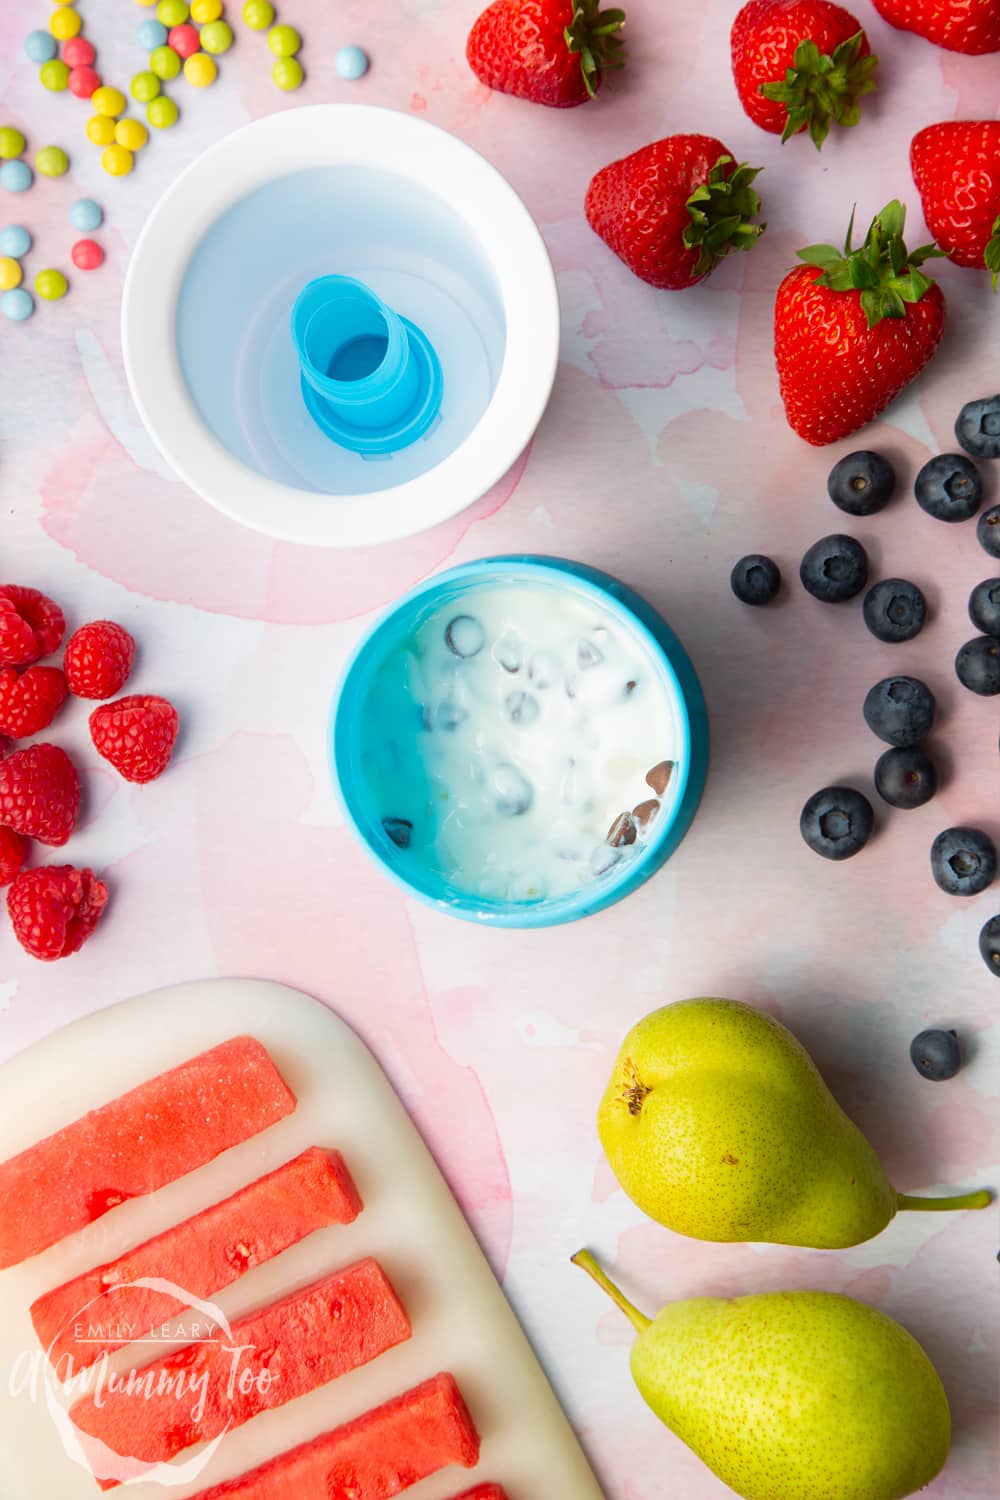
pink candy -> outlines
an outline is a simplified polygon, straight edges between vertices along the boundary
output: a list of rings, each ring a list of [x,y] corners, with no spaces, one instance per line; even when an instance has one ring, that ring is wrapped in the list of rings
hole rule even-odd
[[[89,99],[101,84],[101,78],[93,67],[88,65],[78,65],[71,69],[68,80],[68,88],[78,98]]]
[[[91,66],[96,60],[96,50],[92,44],[81,35],[65,40],[60,51],[62,59],[72,69]]]
[[[197,28],[188,23],[173,27],[168,33],[168,44],[181,58],[186,59],[200,50],[200,37]]]
[[[105,259],[104,251],[96,242],[90,239],[81,239],[74,244],[71,251],[71,258],[75,266],[80,270],[87,271],[98,269]]]

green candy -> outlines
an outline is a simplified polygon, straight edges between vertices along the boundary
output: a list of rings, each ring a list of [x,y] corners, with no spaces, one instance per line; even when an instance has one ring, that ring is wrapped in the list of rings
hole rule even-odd
[[[26,148],[26,140],[22,133],[14,127],[6,126],[0,128],[0,158],[13,159],[19,158]]]
[[[168,128],[176,123],[179,113],[178,107],[175,101],[162,94],[155,98],[147,105],[146,114],[148,122],[153,128],[160,129]]]
[[[277,57],[272,67],[272,78],[276,86],[283,91],[291,91],[296,89],[302,84],[304,76],[302,66],[295,57]]]
[[[65,276],[59,270],[49,268],[38,272],[35,279],[35,289],[39,297],[45,300],[57,300],[63,297],[68,289],[68,283]]]
[[[242,12],[243,21],[251,30],[258,31],[267,29],[273,23],[275,16],[274,6],[267,0],[246,0]]]
[[[70,71],[69,66],[61,59],[57,58],[47,61],[40,69],[39,74],[40,80],[45,88],[51,91],[64,91],[68,86]]]
[[[132,97],[141,103],[148,103],[157,97],[161,89],[161,80],[152,70],[145,70],[136,74],[131,81],[130,90]]]
[[[200,33],[200,39],[203,50],[210,54],[219,55],[225,53],[231,46],[233,42],[233,33],[229,25],[223,20],[217,20],[202,26]]]
[[[157,78],[164,81],[169,81],[177,77],[180,72],[182,64],[179,54],[166,44],[153,50],[150,55],[149,60],[150,69]]]
[[[43,176],[51,178],[61,177],[68,170],[69,160],[65,151],[57,146],[47,146],[42,148],[36,153],[35,162],[35,168]]]
[[[298,51],[302,44],[300,35],[296,29],[286,24],[280,24],[272,27],[267,36],[267,44],[272,53],[278,57],[293,57]]]

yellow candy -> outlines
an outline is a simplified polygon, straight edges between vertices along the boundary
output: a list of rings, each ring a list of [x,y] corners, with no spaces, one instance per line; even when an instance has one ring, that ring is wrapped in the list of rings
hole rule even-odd
[[[88,121],[86,127],[86,133],[89,140],[94,144],[101,147],[110,145],[115,140],[115,121],[109,117],[102,115],[94,115]]]
[[[68,284],[65,276],[58,270],[50,268],[39,272],[36,276],[34,285],[36,293],[45,300],[57,300],[65,295],[68,289]]]
[[[208,24],[220,18],[223,11],[222,0],[192,0],[190,7],[190,19],[198,25]]]
[[[6,291],[17,287],[21,282],[23,273],[20,264],[16,259],[9,257],[0,257],[0,291]]]
[[[82,29],[82,21],[78,14],[68,5],[64,4],[54,11],[50,19],[49,26],[50,34],[58,40],[63,41],[76,37]]]
[[[108,146],[102,154],[101,162],[104,169],[108,174],[117,177],[126,175],[133,169],[134,159],[132,152],[122,145],[116,143]]]
[[[116,88],[105,85],[98,88],[92,96],[90,102],[99,115],[114,118],[122,114],[126,107],[127,102],[124,94]]]
[[[134,118],[125,118],[117,122],[115,129],[115,141],[133,153],[142,149],[148,142],[148,132],[145,126],[138,120]]]
[[[192,55],[185,60],[183,69],[186,80],[194,87],[205,87],[211,85],[216,80],[218,72],[217,64],[209,54],[203,52],[199,52]]]

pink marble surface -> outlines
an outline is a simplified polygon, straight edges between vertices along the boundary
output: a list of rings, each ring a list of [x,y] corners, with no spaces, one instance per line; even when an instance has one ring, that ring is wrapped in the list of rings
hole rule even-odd
[[[873,1137],[901,1191],[1000,1182],[1000,993],[975,953],[979,924],[998,907],[996,890],[966,904],[941,896],[928,876],[927,847],[941,826],[971,820],[999,835],[996,704],[964,694],[950,672],[971,585],[991,571],[970,527],[943,529],[907,500],[856,528],[879,571],[911,576],[927,590],[934,621],[915,643],[881,647],[864,631],[858,603],[827,610],[793,590],[777,610],[750,615],[728,595],[730,562],[748,549],[770,550],[792,576],[804,546],[839,525],[823,486],[833,456],[807,448],[785,428],[769,349],[773,289],[799,244],[842,236],[854,200],[863,221],[893,194],[910,202],[914,238],[923,232],[906,162],[910,135],[934,119],[997,115],[1000,87],[996,58],[960,59],[886,27],[866,2],[857,9],[885,66],[862,127],[816,153],[802,140],[783,148],[744,119],[727,73],[732,0],[632,0],[629,73],[592,107],[558,114],[485,93],[466,70],[462,46],[476,0],[288,0],[281,17],[302,25],[309,84],[292,98],[271,87],[265,44],[242,29],[213,90],[177,90],[184,122],[154,142],[130,180],[109,181],[83,135],[86,106],[42,91],[20,50],[24,30],[46,22],[45,6],[4,5],[0,14],[0,99],[35,147],[58,140],[73,153],[72,177],[2,201],[3,222],[24,221],[38,237],[30,268],[69,264],[68,203],[84,192],[106,205],[108,265],[21,327],[0,322],[0,551],[6,576],[51,590],[72,618],[120,618],[142,643],[134,689],[172,695],[185,721],[176,765],[159,784],[131,789],[87,751],[83,708],[68,710],[52,737],[81,753],[87,815],[67,854],[105,871],[114,905],[98,937],[72,962],[44,969],[2,938],[0,1057],[117,998],[190,977],[229,973],[285,980],[329,1001],[376,1049],[449,1175],[580,1431],[611,1500],[720,1500],[726,1490],[643,1408],[626,1373],[626,1328],[567,1259],[588,1242],[646,1307],[676,1296],[809,1286],[849,1291],[895,1314],[922,1339],[945,1377],[957,1421],[953,1453],[933,1500],[982,1500],[996,1493],[997,1213],[900,1221],[871,1243],[841,1254],[689,1243],[647,1223],[616,1187],[594,1137],[595,1106],[624,1029],[656,1004],[698,993],[733,994],[779,1014],[812,1048],[838,1094]],[[274,544],[225,522],[172,478],[141,429],[124,385],[116,320],[127,255],[155,198],[194,154],[254,115],[327,99],[366,101],[415,112],[460,134],[508,175],[540,222],[559,274],[565,328],[556,394],[528,456],[482,503],[440,530],[379,552],[339,555]],[[372,611],[439,565],[513,548],[563,553],[618,572],[660,606],[690,647],[711,704],[715,757],[702,813],[671,866],[626,904],[572,928],[519,935],[470,929],[407,902],[360,854],[342,825],[325,772],[324,728],[331,683]],[[672,296],[641,286],[589,232],[580,210],[589,175],[611,158],[675,129],[709,130],[758,164],[770,228],[754,256],[738,257],[702,288]],[[892,668],[924,674],[939,695],[944,789],[928,808],[884,818],[871,849],[849,867],[827,866],[800,844],[796,816],[807,793],[837,778],[868,780],[878,749],[859,716],[864,690]],[[864,439],[897,457],[905,481],[948,437],[961,401],[996,389],[1000,315],[980,276],[941,268],[951,315],[945,345],[930,371]],[[105,76],[124,85],[141,63],[129,0],[80,0]],[[930,1022],[960,1026],[972,1060],[957,1081],[939,1088],[921,1082],[905,1057],[910,1036]],[[374,68],[361,85],[336,79],[332,52],[351,40],[369,48]]]

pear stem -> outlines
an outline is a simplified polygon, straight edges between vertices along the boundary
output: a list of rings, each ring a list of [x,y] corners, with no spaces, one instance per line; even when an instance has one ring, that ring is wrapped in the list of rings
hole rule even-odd
[[[908,1211],[942,1212],[969,1209],[982,1209],[988,1207],[992,1201],[992,1194],[987,1188],[970,1193],[937,1198],[925,1198],[897,1193],[897,1211]]]
[[[630,1321],[640,1334],[650,1326],[652,1320],[645,1316],[634,1307],[608,1277],[588,1250],[581,1250],[571,1257],[571,1262],[585,1270],[592,1278],[608,1295]]]

